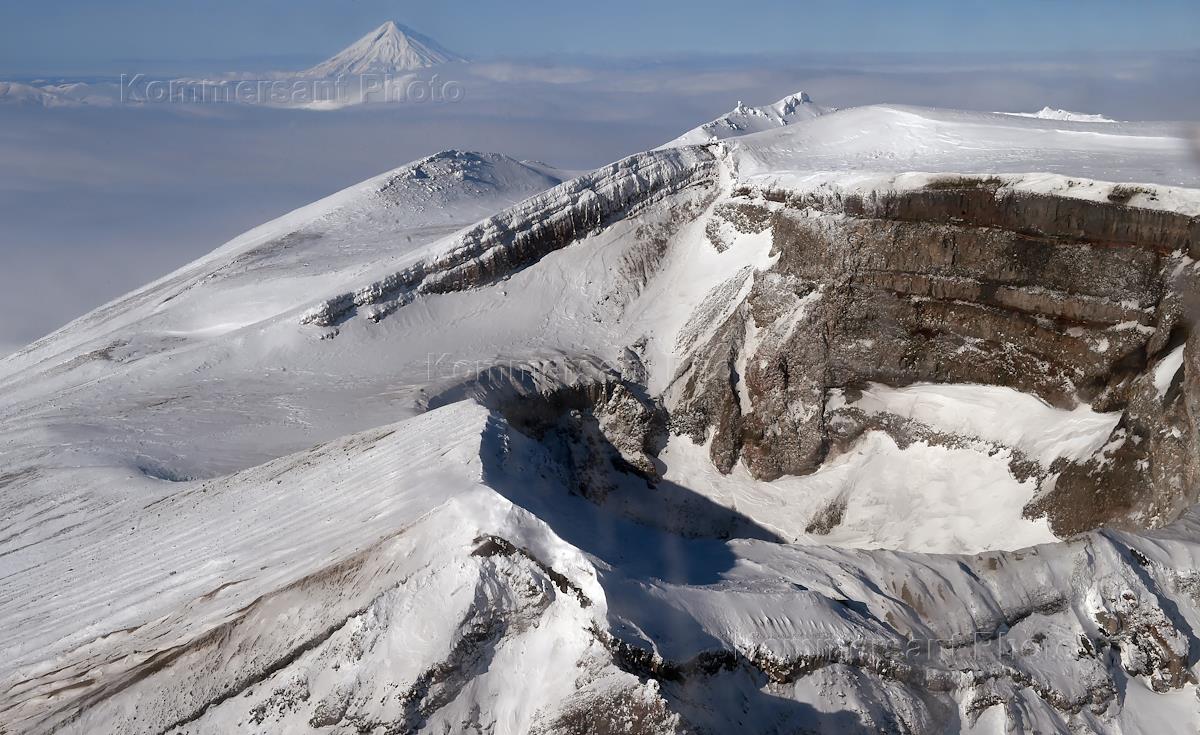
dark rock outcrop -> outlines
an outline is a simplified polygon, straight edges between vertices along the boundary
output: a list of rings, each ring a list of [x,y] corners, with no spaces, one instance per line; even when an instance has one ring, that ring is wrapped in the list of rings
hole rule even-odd
[[[759,480],[812,472],[825,460],[831,437],[824,410],[828,391],[876,382],[898,387],[918,382],[991,384],[1016,388],[1066,409],[1085,401],[1099,411],[1125,411],[1107,450],[1087,463],[1062,467],[1026,512],[1048,517],[1056,534],[1065,535],[1104,525],[1155,526],[1170,521],[1195,500],[1200,474],[1200,388],[1197,384],[1197,349],[1190,337],[1200,279],[1194,259],[1200,252],[1198,219],[1170,212],[1132,207],[1121,201],[1100,202],[1016,191],[996,179],[946,178],[919,190],[853,195],[739,190],[736,204],[716,208],[708,234],[770,226],[777,262],[770,271],[757,273],[744,301],[693,355],[676,382],[681,387],[672,410],[674,428],[700,442],[710,437],[713,462],[726,472],[740,459]],[[1164,395],[1155,371],[1175,348],[1187,344],[1187,360]]]

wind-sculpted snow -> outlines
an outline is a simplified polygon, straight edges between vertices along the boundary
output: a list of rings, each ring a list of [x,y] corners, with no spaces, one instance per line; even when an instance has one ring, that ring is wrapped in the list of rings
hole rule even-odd
[[[1200,356],[1193,328],[1200,283],[1197,175],[1165,127],[887,107],[834,112],[709,144],[643,153],[569,181],[545,165],[453,150],[420,160],[250,232],[204,258],[83,318],[0,365],[0,733],[584,733],[1169,732],[1196,725],[1200,615]]]

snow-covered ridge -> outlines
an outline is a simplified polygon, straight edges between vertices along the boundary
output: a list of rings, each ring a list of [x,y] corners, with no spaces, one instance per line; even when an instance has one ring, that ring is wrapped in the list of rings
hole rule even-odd
[[[806,92],[801,91],[787,96],[773,104],[756,107],[745,106],[740,100],[732,111],[692,130],[668,143],[664,147],[710,143],[716,141],[773,129],[831,112],[837,109],[817,105]]]
[[[519,161],[497,154],[445,150],[374,177],[252,229],[197,260],[129,294],[120,297],[0,361],[0,383],[12,388],[7,378],[39,365],[51,365],[65,352],[132,329],[167,332],[176,348],[181,336],[193,343],[259,324],[311,302],[314,294],[335,284],[351,284],[373,270],[386,269],[388,264],[488,215],[556,185],[574,175],[543,164]]]
[[[368,316],[374,322],[403,306],[416,295],[451,291],[484,284],[529,264],[614,219],[628,215],[658,198],[697,184],[715,181],[715,156],[704,148],[688,148],[642,153],[564,183],[459,233],[437,255],[355,290],[332,297],[302,315],[301,323],[331,326],[354,309],[371,306]]]
[[[887,104],[846,108],[795,124],[723,141],[737,155],[739,176],[864,172],[901,174],[911,172],[975,172],[991,174],[1051,173],[1082,179],[1151,183],[1188,187],[1200,187],[1200,173],[1194,163],[1190,143],[1179,126],[1162,123],[1122,123],[1090,125],[1001,114]]]
[[[1047,106],[1035,113],[1011,112],[1001,113],[1015,116],[1064,121],[1079,122],[1114,123],[1119,121],[1097,114],[1072,112]]]

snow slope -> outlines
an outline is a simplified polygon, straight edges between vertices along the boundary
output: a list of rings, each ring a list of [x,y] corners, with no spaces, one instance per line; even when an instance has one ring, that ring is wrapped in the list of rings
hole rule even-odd
[[[170,336],[216,335],[266,319],[310,301],[316,283],[327,289],[400,258],[488,214],[555,185],[573,175],[536,162],[520,162],[502,155],[451,150],[402,166],[288,214],[237,237],[206,256],[153,283],[102,308],[15,355],[12,362],[22,366],[78,339],[94,339],[110,330],[127,329],[131,319],[146,319]]]
[[[1200,214],[1200,178],[1166,126],[1082,123],[880,105],[833,112],[698,146],[673,145],[578,176],[502,156],[449,151],[401,167],[269,223],[0,361],[0,732],[224,733],[245,726],[264,732],[576,732],[585,727],[637,732],[817,732],[1154,731],[1153,707],[1199,722],[1194,691],[1198,519],[1192,510],[1160,531],[1098,531],[1060,542],[1041,520],[1020,515],[1037,484],[1013,468],[1018,454],[1048,466],[1095,456],[1121,413],[1061,408],[991,385],[880,387],[827,396],[826,409],[909,423],[919,439],[902,445],[884,431],[868,431],[809,475],[766,482],[713,468],[705,447],[674,434],[649,462],[658,482],[588,459],[680,389],[674,380],[779,258],[770,231],[720,230],[715,212],[745,186],[820,198],[919,187],[946,172],[997,174],[998,185],[1100,201],[1136,181],[1135,205]],[[575,401],[598,384],[623,380],[638,390],[611,394],[595,429]],[[1193,364],[1172,352],[1159,373],[1173,377]],[[839,523],[813,525],[841,501]],[[639,445],[613,447],[637,463]]]

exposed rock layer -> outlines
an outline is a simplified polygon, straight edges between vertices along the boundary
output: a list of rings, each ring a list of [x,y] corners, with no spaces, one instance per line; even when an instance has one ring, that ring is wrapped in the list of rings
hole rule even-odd
[[[992,179],[954,178],[918,190],[849,196],[742,189],[736,193],[742,204],[717,207],[712,215],[743,231],[770,229],[778,259],[771,271],[757,274],[744,302],[695,354],[677,382],[681,387],[673,412],[673,426],[701,441],[711,432],[710,453],[715,466],[727,472],[740,457],[755,477],[766,480],[814,471],[825,459],[831,445],[825,403],[829,390],[876,382],[898,387],[919,382],[999,384],[1032,393],[1061,408],[1087,402],[1100,411],[1126,411],[1107,452],[1085,464],[1061,467],[1028,511],[1047,516],[1060,536],[1108,524],[1155,526],[1169,521],[1195,500],[1200,456],[1197,439],[1195,378],[1176,378],[1165,394],[1156,387],[1155,368],[1174,349],[1189,342],[1192,305],[1200,283],[1194,259],[1200,249],[1200,227],[1194,217],[1106,202],[1017,192]],[[736,366],[740,352],[746,368],[739,375]]]

